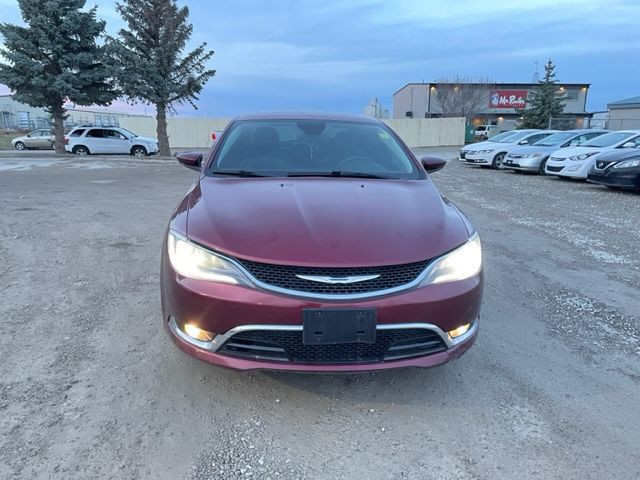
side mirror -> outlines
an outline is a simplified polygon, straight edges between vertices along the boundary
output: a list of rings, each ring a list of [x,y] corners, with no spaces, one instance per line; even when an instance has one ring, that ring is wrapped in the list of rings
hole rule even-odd
[[[631,141],[629,142],[627,142],[622,145],[621,148],[635,148],[636,145],[635,142]]]
[[[188,168],[198,171],[200,171],[202,162],[203,155],[201,153],[193,152],[184,152],[186,153],[181,153],[177,155],[177,159],[179,163]]]
[[[518,143],[520,145],[525,145],[529,144],[529,141],[527,140],[523,140]]]
[[[421,158],[421,163],[424,168],[428,173],[432,173],[437,171],[441,169],[445,166],[447,162],[442,158],[434,156],[426,156]]]

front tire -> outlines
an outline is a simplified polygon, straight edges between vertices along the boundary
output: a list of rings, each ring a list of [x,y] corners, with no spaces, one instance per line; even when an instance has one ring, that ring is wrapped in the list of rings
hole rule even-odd
[[[140,146],[134,146],[131,151],[131,155],[138,158],[146,157],[147,155],[147,151],[144,147]]]
[[[88,148],[84,146],[77,146],[73,148],[72,152],[77,155],[80,156],[85,156],[90,154],[90,152]]]
[[[541,163],[538,170],[538,174],[543,176],[547,175],[545,169],[548,158],[544,158],[541,162]]]
[[[16,150],[21,151],[25,150],[26,148],[25,144],[22,142],[16,142],[16,144],[14,146]]]
[[[505,168],[503,164],[504,157],[506,156],[506,152],[501,152],[495,156],[492,163],[491,168],[496,169],[502,170]]]

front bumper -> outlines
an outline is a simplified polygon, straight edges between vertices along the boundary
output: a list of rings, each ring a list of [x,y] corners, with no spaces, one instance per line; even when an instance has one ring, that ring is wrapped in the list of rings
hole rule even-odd
[[[480,154],[472,154],[470,155],[466,155],[464,160],[466,163],[478,165],[491,165],[493,158],[490,154],[486,156],[484,154],[478,155]]]
[[[549,175],[553,175],[578,179],[586,179],[590,168],[592,164],[585,162],[579,162],[566,160],[563,162],[550,162],[548,161],[545,167],[545,172]]]
[[[640,168],[615,169],[611,168],[603,171],[592,169],[587,177],[587,181],[591,183],[627,189],[640,190]]]
[[[267,291],[184,278],[176,274],[168,262],[167,255],[163,255],[161,283],[163,322],[167,332],[176,345],[188,354],[211,363],[238,369],[270,369],[277,370],[327,372],[369,371],[410,366],[429,367],[444,363],[460,356],[474,343],[477,333],[483,283],[482,273],[467,280],[418,288],[383,297],[353,301],[326,301],[291,297]],[[431,334],[435,332],[442,340],[442,350],[406,358],[371,362],[325,363],[314,363],[295,361],[273,361],[268,359],[241,357],[223,353],[225,343],[239,331],[263,331],[268,330],[301,331],[304,308],[375,308],[377,312],[377,330],[423,329]],[[201,328],[218,334],[211,342],[201,342],[186,335],[178,325],[187,322],[195,323]],[[467,323],[472,323],[470,330],[455,339],[451,339],[447,332]]]
[[[504,168],[509,169],[524,171],[537,172],[540,167],[541,162],[543,157],[519,158],[511,158],[507,155],[503,163]]]

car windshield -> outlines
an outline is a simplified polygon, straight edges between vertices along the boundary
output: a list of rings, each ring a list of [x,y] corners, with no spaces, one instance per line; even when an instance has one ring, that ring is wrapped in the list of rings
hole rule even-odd
[[[559,132],[561,133],[556,133],[549,136],[535,143],[534,145],[539,146],[554,146],[559,145],[572,138],[576,136],[576,133],[566,132]]]
[[[384,125],[367,122],[305,119],[301,120],[242,120],[234,123],[224,140],[209,171],[210,175],[269,176],[324,176],[373,177],[403,179],[423,179],[423,174],[391,133]]]
[[[512,143],[517,141],[531,134],[533,132],[529,131],[515,131],[509,136],[499,140],[498,143]]]
[[[506,131],[508,132],[503,132],[496,135],[490,138],[488,141],[495,142],[500,142],[505,139],[512,136],[517,132],[513,131]]]
[[[582,145],[582,146],[587,147],[607,147],[612,146],[620,142],[633,135],[633,132],[612,132],[597,137]]]
[[[120,126],[119,130],[123,133],[129,138],[134,138],[138,136],[132,132],[124,128],[121,128]]]

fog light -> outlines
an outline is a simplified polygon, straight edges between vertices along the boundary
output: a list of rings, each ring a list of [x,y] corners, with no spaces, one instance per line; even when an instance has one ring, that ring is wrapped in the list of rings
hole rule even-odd
[[[214,333],[204,330],[191,323],[186,323],[183,327],[184,332],[191,337],[196,339],[200,341],[207,342],[211,341],[215,337]]]
[[[464,334],[468,331],[471,326],[471,323],[468,323],[456,328],[456,329],[449,331],[448,333],[451,338],[456,338]]]

